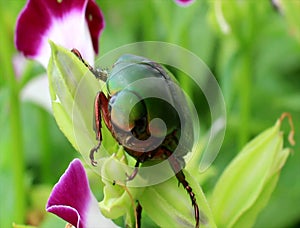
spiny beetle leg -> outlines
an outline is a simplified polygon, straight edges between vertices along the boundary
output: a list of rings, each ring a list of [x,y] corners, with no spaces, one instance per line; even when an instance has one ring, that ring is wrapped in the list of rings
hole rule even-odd
[[[140,201],[137,201],[137,205],[135,211],[136,209],[136,228],[140,228],[141,226],[141,221],[142,211],[142,207],[139,202]]]
[[[183,185],[185,189],[188,193],[192,202],[192,204],[194,208],[194,214],[196,222],[196,223],[195,227],[198,228],[199,226],[199,209],[196,200],[195,195],[192,190],[192,189],[187,181],[186,182],[185,176],[182,170],[176,174],[176,176],[179,182]]]
[[[102,131],[101,133],[102,124],[101,126],[102,114],[105,123],[109,130],[111,130],[111,126],[110,115],[108,109],[108,100],[104,93],[102,92],[98,92],[95,99],[94,104],[94,128],[96,135],[96,140],[98,140],[98,144],[93,148],[92,148],[90,152],[90,157],[91,163],[94,167],[97,163],[94,158],[94,154],[100,147],[102,140]]]
[[[179,161],[177,160],[175,156],[169,156],[173,154],[169,151],[167,151],[166,154],[168,157],[169,155],[168,160],[173,170],[176,174],[176,178],[178,179],[179,183],[181,183],[189,195],[193,206],[194,208],[194,214],[196,222],[195,227],[198,228],[199,228],[199,210],[198,205],[196,201],[195,195],[193,192],[191,187],[187,181],[183,172],[181,169]]]

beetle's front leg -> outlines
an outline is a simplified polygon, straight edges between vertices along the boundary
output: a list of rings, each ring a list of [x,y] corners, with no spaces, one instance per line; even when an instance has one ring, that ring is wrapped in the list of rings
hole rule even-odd
[[[110,118],[110,114],[108,110],[108,100],[104,93],[102,92],[98,92],[95,99],[94,104],[94,130],[96,134],[96,139],[98,142],[98,144],[90,150],[90,155],[89,155],[91,162],[92,166],[96,166],[97,163],[94,158],[94,153],[100,148],[102,140],[102,134],[101,130],[102,126],[101,124],[102,116],[103,114],[103,120],[110,131],[112,127]]]

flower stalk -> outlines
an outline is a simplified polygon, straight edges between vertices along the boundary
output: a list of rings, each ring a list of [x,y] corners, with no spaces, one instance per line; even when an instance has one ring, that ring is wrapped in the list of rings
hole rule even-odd
[[[2,75],[4,76],[9,88],[9,107],[10,111],[9,118],[10,131],[11,147],[11,166],[13,171],[14,197],[14,204],[19,206],[15,207],[13,221],[20,223],[24,222],[25,214],[25,197],[24,174],[25,169],[24,160],[24,154],[23,141],[21,119],[20,103],[19,92],[19,85],[14,73],[12,61],[13,54],[13,50],[10,44],[11,40],[10,36],[2,35],[0,37],[0,57],[2,69]],[[8,28],[4,28],[5,22],[5,16],[0,18],[0,31],[6,31]],[[5,15],[5,13],[1,11],[1,15]]]

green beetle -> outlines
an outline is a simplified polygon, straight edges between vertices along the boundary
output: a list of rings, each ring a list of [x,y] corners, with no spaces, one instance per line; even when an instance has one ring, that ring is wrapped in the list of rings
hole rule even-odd
[[[89,69],[94,74],[96,78],[105,81],[108,93],[107,96],[101,91],[96,96],[94,104],[94,129],[98,143],[90,152],[90,157],[92,165],[96,165],[94,158],[94,153],[99,149],[102,140],[101,127],[101,123],[102,117],[106,126],[120,145],[122,145],[127,153],[136,159],[136,164],[133,173],[126,178],[131,181],[136,175],[140,164],[150,160],[164,160],[168,159],[170,165],[179,181],[187,191],[191,199],[194,210],[196,223],[196,227],[199,227],[199,210],[195,196],[182,170],[184,166],[183,156],[192,149],[193,139],[192,125],[187,103],[183,93],[167,72],[161,65],[143,57],[127,54],[120,57],[113,66],[109,76],[106,72],[99,70],[95,70],[83,60],[80,53],[75,49],[71,50]],[[139,210],[139,214],[141,210],[141,206],[139,206]]]

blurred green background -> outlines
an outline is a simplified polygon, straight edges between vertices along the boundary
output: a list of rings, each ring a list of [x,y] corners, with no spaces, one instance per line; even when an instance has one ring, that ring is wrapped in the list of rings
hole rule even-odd
[[[227,112],[227,128],[224,143],[214,164],[217,169],[217,175],[204,185],[204,191],[208,193],[221,172],[246,142],[268,127],[272,126],[281,113],[289,111],[292,115],[296,130],[294,151],[283,170],[277,187],[269,203],[257,220],[256,227],[297,227],[300,223],[300,156],[299,152],[300,136],[299,132],[300,106],[300,2],[295,0],[280,1],[276,6],[269,1],[223,1],[197,1],[187,7],[181,7],[171,0],[147,0],[143,1],[133,0],[96,0],[105,17],[106,26],[100,38],[100,55],[125,44],[139,41],[154,40],[170,42],[186,48],[198,55],[209,67],[217,79],[225,97]],[[51,189],[67,167],[72,158],[81,156],[73,148],[58,128],[52,114],[36,104],[22,100],[21,91],[24,86],[44,71],[39,65],[31,61],[27,63],[28,67],[17,77],[11,61],[17,54],[13,41],[15,25],[18,14],[25,4],[25,0],[14,0],[8,1],[0,0],[0,152],[0,227],[10,227],[13,222],[53,227],[54,223],[64,226],[64,222],[51,215],[45,214],[45,205]],[[201,121],[209,127],[209,111],[203,100]],[[91,176],[91,184],[96,195],[101,199],[101,194],[96,177]],[[14,176],[17,170],[21,170],[22,176]],[[284,127],[289,130],[287,123]]]

